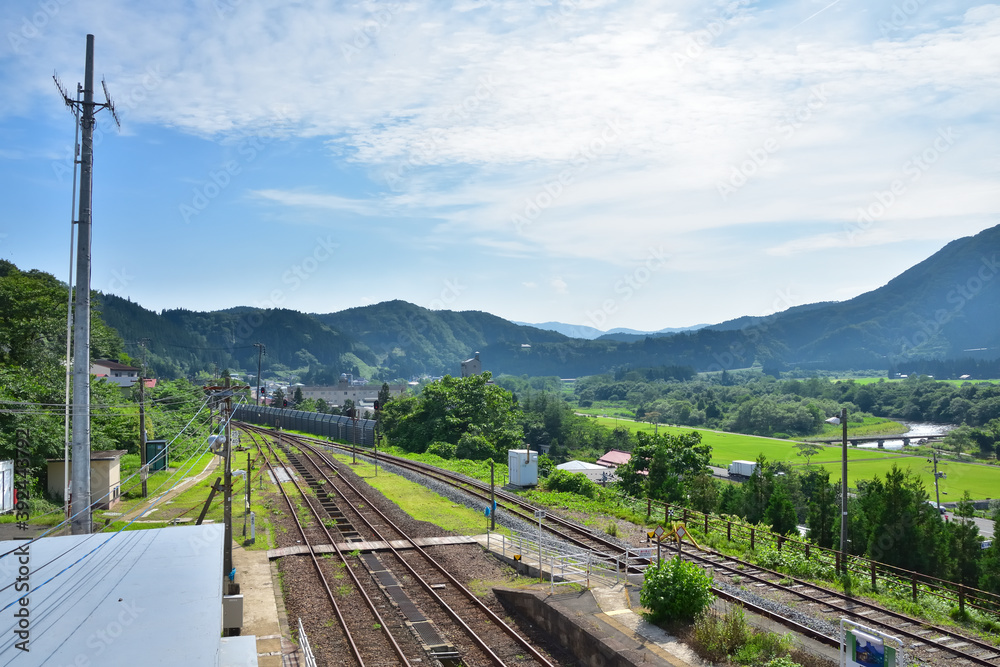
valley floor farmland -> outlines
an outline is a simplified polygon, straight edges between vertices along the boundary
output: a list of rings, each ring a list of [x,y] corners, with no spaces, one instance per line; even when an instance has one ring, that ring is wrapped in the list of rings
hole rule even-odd
[[[755,460],[760,453],[773,461],[784,461],[796,466],[805,465],[805,458],[800,456],[794,441],[699,429],[659,425],[658,430],[672,434],[680,434],[695,431],[701,434],[702,442],[712,446],[712,464],[724,467],[734,460]],[[934,496],[934,482],[932,466],[924,456],[907,454],[891,450],[874,450],[848,447],[848,485],[856,486],[857,481],[883,475],[895,465],[904,470],[908,468],[923,481],[929,495]],[[946,473],[946,478],[938,480],[943,502],[958,501],[967,489],[974,499],[996,498],[1000,492],[1000,467],[981,464],[939,461],[939,471]],[[840,479],[841,445],[827,445],[811,459],[812,465],[821,465],[831,472],[831,479]],[[596,417],[596,421],[609,428],[624,428],[630,431],[654,431],[654,425],[619,419]]]

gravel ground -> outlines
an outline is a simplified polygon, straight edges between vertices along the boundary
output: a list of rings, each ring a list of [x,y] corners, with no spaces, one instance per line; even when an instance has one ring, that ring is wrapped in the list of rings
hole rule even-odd
[[[301,616],[320,664],[337,665],[349,663],[346,641],[333,616],[330,604],[316,578],[313,564],[307,556],[288,556],[279,562],[290,622]],[[512,582],[516,577],[513,571],[485,554],[479,545],[435,546],[428,550],[456,579],[477,592],[481,600],[523,636],[528,636],[553,663],[559,665],[577,664],[559,646],[522,619],[509,617],[492,592],[492,587]],[[366,658],[366,664],[397,664],[390,648],[377,649],[380,633],[357,632],[354,628],[371,628],[373,618],[357,592],[348,592],[349,578],[336,579],[335,560],[321,560],[339,600],[343,597],[341,608],[363,653],[380,657],[373,661]],[[526,656],[525,651],[479,612],[465,611],[472,605],[449,586],[442,593],[450,605],[467,618],[470,625],[508,664],[527,667],[536,663]],[[462,650],[468,664],[486,664],[480,651],[471,647],[471,641],[459,633],[449,618],[420,586],[406,583],[412,576],[408,574],[396,574],[411,598],[448,640]],[[369,505],[377,507],[412,537],[431,537],[449,534],[433,524],[415,520],[353,473],[348,465],[340,464],[341,476],[351,481],[365,496]],[[348,558],[372,598],[378,599],[387,623],[402,626],[402,617],[377,587],[359,559]],[[285,514],[274,518],[279,527],[276,532],[279,546],[298,544],[301,538],[281,499]],[[438,573],[424,575],[426,564],[416,568],[423,578],[434,583],[445,579]],[[405,558],[416,566],[424,560],[414,552],[405,552]],[[379,554],[384,563],[395,571],[394,557],[384,552]],[[411,658],[419,657],[413,648],[404,648],[404,653]],[[321,539],[310,530],[310,538],[325,544],[325,536]],[[424,664],[434,662],[418,649]],[[366,536],[368,530],[361,524],[354,527]]]
[[[815,630],[834,637],[839,633],[839,624],[831,623],[825,616],[808,614],[796,608],[745,589],[717,578],[716,585],[723,591]],[[584,521],[592,520],[592,516],[566,512],[565,517],[572,519],[582,528],[619,544],[635,546],[647,542],[646,527],[622,520],[609,518],[598,526],[587,526]],[[479,511],[482,501],[432,478],[386,463],[381,458],[378,463],[386,470],[420,484],[453,501]],[[511,529],[531,534],[537,530],[537,525],[526,523],[501,511],[497,516],[497,523]],[[612,523],[616,524],[617,538],[606,534],[606,527]],[[935,664],[916,660],[917,664]]]

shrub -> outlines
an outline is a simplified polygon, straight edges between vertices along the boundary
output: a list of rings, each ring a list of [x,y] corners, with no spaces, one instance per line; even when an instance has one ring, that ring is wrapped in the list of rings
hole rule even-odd
[[[427,448],[426,453],[438,456],[443,459],[454,459],[456,454],[456,445],[445,442],[437,441],[431,443]]]
[[[682,561],[678,556],[647,569],[643,586],[640,593],[640,603],[650,610],[649,617],[652,622],[691,621],[704,611],[712,601],[712,578],[696,565]]]
[[[564,470],[554,469],[551,473],[544,481],[545,488],[552,491],[559,491],[573,493],[589,498],[593,499],[597,497],[599,493],[600,487],[589,479],[582,473],[570,473]]]
[[[461,437],[456,448],[455,456],[458,458],[474,460],[484,460],[492,458],[495,452],[495,449],[488,439],[483,436],[470,433],[465,433]]]
[[[747,623],[743,608],[737,605],[729,607],[724,615],[706,613],[698,617],[693,629],[693,645],[701,656],[713,662],[723,662],[728,661],[740,665],[774,667],[792,667],[797,664],[787,657],[792,647],[791,635],[780,635],[775,633],[753,628]]]

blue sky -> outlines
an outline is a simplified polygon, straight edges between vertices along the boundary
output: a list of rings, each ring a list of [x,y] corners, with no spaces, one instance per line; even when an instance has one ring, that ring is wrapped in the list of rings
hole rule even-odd
[[[949,242],[999,223],[997,110],[1000,106],[1000,4],[939,1],[638,2],[594,0],[337,3],[210,0],[183,2],[5,1],[0,22],[0,193],[0,258],[66,278],[68,272],[73,122],[50,78],[54,70],[71,91],[82,78],[86,33],[96,37],[96,71],[105,77],[123,122],[119,134],[102,111],[95,153],[93,287],[133,299],[148,308],[216,309],[245,304],[326,312],[398,298],[431,308],[488,311],[512,320],[652,330],[775,312],[796,304],[845,299],[878,287]]]

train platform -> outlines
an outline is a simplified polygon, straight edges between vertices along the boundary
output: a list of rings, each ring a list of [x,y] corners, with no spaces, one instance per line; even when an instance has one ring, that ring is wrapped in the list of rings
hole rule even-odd
[[[640,586],[632,581],[590,576],[587,587],[554,588],[548,582],[548,563],[542,558],[541,577],[547,581],[525,588],[495,590],[503,603],[536,622],[569,649],[581,651],[581,664],[636,665],[659,665],[675,667],[705,667],[709,665],[675,637],[642,617],[638,598]],[[476,541],[498,559],[512,566],[522,575],[539,578],[539,554],[517,553],[496,534],[475,536]],[[605,659],[595,661],[596,655],[604,655]]]

